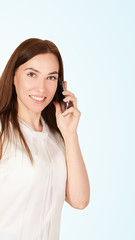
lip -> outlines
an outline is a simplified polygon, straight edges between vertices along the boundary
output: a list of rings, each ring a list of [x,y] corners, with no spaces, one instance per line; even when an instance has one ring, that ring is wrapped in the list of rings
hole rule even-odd
[[[45,96],[43,100],[37,100],[32,98],[31,96],[30,94],[29,96],[34,103],[40,104],[44,103],[44,102],[47,98]],[[37,97],[35,95],[31,95],[34,96]]]
[[[45,96],[35,95],[28,95],[31,96],[42,98],[45,98]]]

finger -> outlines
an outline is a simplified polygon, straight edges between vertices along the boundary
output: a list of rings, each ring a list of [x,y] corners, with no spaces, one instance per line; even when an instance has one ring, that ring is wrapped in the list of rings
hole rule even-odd
[[[64,95],[68,95],[75,96],[73,93],[67,90],[65,91],[63,91],[62,94]]]
[[[73,96],[68,96],[63,99],[64,102],[68,102],[72,103],[72,104],[76,109],[77,107],[77,98]]]
[[[62,100],[67,102],[68,101],[70,101],[77,102],[77,98],[74,96],[65,96],[66,97]]]
[[[79,110],[73,107],[71,107],[69,108],[62,113],[63,118],[64,117],[72,113],[73,114],[75,114],[73,115],[78,117],[80,114]]]
[[[56,112],[56,116],[57,116],[61,113],[61,109],[60,104],[59,102],[55,102],[54,100],[53,104],[55,105]]]
[[[67,81],[64,81],[64,87],[66,91],[67,89]]]

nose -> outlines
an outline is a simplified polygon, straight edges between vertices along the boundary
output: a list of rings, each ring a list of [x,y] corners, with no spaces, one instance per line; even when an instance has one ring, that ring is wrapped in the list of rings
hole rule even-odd
[[[41,78],[38,80],[37,87],[38,91],[41,92],[45,92],[46,84],[45,78]]]

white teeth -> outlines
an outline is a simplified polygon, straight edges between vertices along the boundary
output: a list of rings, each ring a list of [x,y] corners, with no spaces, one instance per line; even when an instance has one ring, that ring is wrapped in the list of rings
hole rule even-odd
[[[38,100],[40,101],[44,99],[45,98],[42,98],[31,96],[33,99]]]

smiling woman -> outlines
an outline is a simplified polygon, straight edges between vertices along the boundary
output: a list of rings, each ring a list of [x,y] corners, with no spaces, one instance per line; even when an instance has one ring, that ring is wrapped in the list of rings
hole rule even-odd
[[[62,59],[59,51],[55,44],[50,41],[32,38],[21,43],[16,49],[10,58],[4,70],[0,80],[0,180],[0,239],[19,240],[59,240],[60,221],[62,208],[65,199],[73,208],[82,209],[88,205],[90,197],[90,188],[89,181],[79,144],[77,132],[77,128],[80,116],[80,113],[77,107],[77,100],[73,93],[67,90],[67,84],[64,80],[63,67]],[[68,102],[70,106],[63,111],[63,105]],[[62,87],[64,83],[64,92]]]

